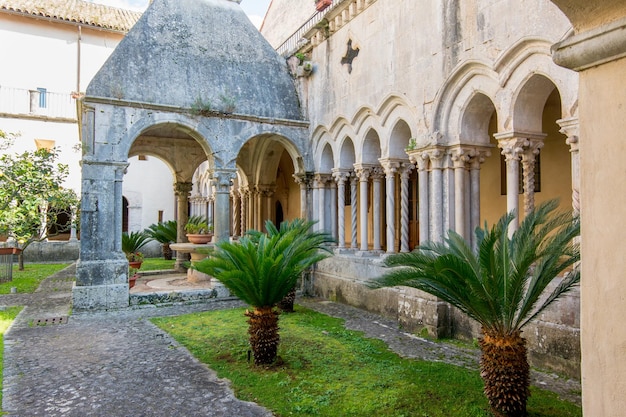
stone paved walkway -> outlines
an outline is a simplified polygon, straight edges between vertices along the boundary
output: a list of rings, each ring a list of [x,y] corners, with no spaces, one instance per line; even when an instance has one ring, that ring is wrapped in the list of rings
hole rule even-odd
[[[3,410],[10,416],[34,417],[75,416],[114,417],[219,416],[228,417],[271,416],[270,412],[256,404],[240,401],[234,397],[227,381],[218,379],[213,371],[195,359],[189,352],[147,319],[151,317],[174,315],[242,306],[238,300],[215,300],[194,304],[131,309],[113,312],[72,314],[69,318],[73,269],[69,267],[45,280],[35,294],[14,294],[0,296],[0,306],[21,305],[26,306],[5,336]],[[401,356],[448,362],[472,368],[477,368],[477,352],[472,349],[463,349],[453,345],[428,341],[400,331],[394,321],[347,306],[318,299],[299,299],[297,303],[321,312],[346,319],[346,327],[363,331],[370,337],[380,338]],[[534,372],[534,383],[554,391],[564,398],[580,403],[580,385],[577,381],[565,380],[552,375]]]

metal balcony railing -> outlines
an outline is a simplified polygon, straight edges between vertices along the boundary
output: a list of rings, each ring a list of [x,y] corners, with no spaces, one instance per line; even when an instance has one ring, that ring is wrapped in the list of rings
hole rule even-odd
[[[43,90],[31,90],[4,86],[0,85],[0,113],[4,114],[19,115],[24,115],[38,117],[59,118],[76,120],[77,116],[76,103],[74,98],[69,94],[50,92]]]
[[[310,18],[277,48],[275,49],[281,56],[286,57],[294,53],[303,46],[311,41],[303,36],[307,32],[321,21],[327,13],[346,0],[333,0],[332,4],[322,12],[317,12]]]

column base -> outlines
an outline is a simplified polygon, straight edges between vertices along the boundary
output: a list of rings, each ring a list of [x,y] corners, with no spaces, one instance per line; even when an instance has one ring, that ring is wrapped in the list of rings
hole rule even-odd
[[[72,307],[74,311],[87,311],[109,310],[129,307],[129,287],[127,283],[125,284],[116,284],[85,286],[80,286],[74,285],[72,292],[73,305]]]

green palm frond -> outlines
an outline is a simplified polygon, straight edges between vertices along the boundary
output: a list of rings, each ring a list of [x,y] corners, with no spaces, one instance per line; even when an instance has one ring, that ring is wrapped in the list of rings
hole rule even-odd
[[[578,247],[574,242],[580,231],[579,220],[564,212],[555,212],[559,202],[553,200],[539,206],[524,219],[517,231],[509,238],[508,227],[514,217],[512,213],[506,214],[489,230],[487,226],[476,230],[477,248],[474,252],[459,234],[450,231],[442,243],[429,242],[420,246],[416,252],[392,255],[386,259],[385,265],[395,269],[368,284],[371,288],[377,288],[401,285],[413,287],[430,293],[453,305],[481,324],[485,329],[503,334],[510,334],[520,329],[558,298],[578,284],[580,277],[577,264],[580,258]],[[539,302],[548,285],[556,277],[573,268],[543,302]]]
[[[153,239],[149,235],[142,231],[133,231],[129,233],[125,232],[122,233],[122,251],[127,254],[130,253],[137,252]]]
[[[177,242],[177,220],[171,220],[165,222],[157,223],[150,225],[144,232],[153,239],[163,244]]]
[[[296,219],[290,222],[283,222],[278,230],[271,221],[266,222],[267,235],[256,231],[250,231],[237,242],[220,242],[210,257],[196,264],[195,268],[218,279],[235,295],[252,306],[259,307],[272,306],[281,300],[295,285],[302,272],[315,263],[329,256],[331,252],[325,245],[333,240],[327,233],[310,231],[314,222]]]

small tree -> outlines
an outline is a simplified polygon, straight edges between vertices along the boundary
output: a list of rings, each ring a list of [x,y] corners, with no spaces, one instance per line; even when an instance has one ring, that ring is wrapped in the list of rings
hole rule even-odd
[[[413,287],[434,295],[458,308],[481,325],[482,336],[479,341],[481,350],[480,372],[485,385],[484,391],[496,416],[525,417],[530,383],[526,344],[521,329],[561,296],[578,284],[580,275],[577,263],[580,258],[576,241],[580,228],[578,218],[572,218],[571,213],[556,213],[557,201],[553,200],[539,206],[526,217],[512,237],[508,238],[508,227],[514,217],[512,213],[505,215],[490,229],[476,229],[477,249],[473,250],[460,235],[451,230],[443,243],[429,242],[419,247],[419,251],[389,256],[384,263],[388,266],[400,267],[369,284],[375,288],[401,285]],[[548,286],[554,278],[572,268],[556,287],[544,297]]]
[[[35,151],[26,151],[20,154],[4,154],[0,156],[0,234],[14,240],[20,249],[25,250],[33,242],[42,241],[54,235],[67,232],[71,227],[71,213],[67,214],[67,210],[78,206],[78,198],[73,190],[65,189],[61,185],[68,175],[68,166],[57,162],[58,150],[39,149]],[[0,150],[9,149],[16,135],[0,132]],[[23,271],[23,254],[19,255],[19,268]]]
[[[256,365],[271,364],[276,358],[279,341],[278,312],[275,307],[295,285],[302,272],[318,261],[332,255],[326,244],[332,242],[332,238],[326,233],[309,231],[314,222],[296,219],[290,222],[283,222],[278,230],[270,220],[266,221],[266,229],[271,232],[264,234],[253,231],[242,238],[238,243],[225,241],[219,242],[210,257],[195,264],[195,269],[213,276],[222,282],[232,293],[253,307],[253,311],[246,311],[249,327],[250,343]]]
[[[170,221],[152,224],[145,231],[146,234],[161,244],[163,256],[167,260],[172,260],[172,251],[170,248],[170,244],[176,242],[177,238],[177,220],[170,220]]]

